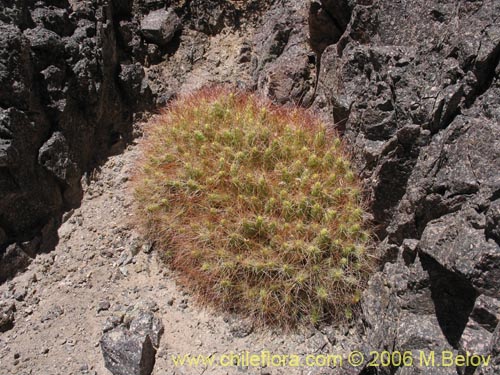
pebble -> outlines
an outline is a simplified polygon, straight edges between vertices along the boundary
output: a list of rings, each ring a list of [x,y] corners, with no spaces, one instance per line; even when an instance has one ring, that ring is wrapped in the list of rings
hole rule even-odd
[[[20,302],[24,300],[27,294],[27,292],[26,288],[22,288],[21,290],[15,292],[13,296],[15,300],[19,301]]]
[[[104,332],[106,332],[111,330],[120,324],[123,320],[123,315],[120,316],[114,315],[110,317],[109,316],[105,323],[103,329]]]
[[[153,249],[153,243],[149,241],[142,245],[142,251],[147,254],[151,253]]]
[[[102,311],[106,311],[110,309],[111,305],[109,301],[100,301],[97,307],[97,313],[101,312]]]
[[[80,366],[80,372],[85,374],[88,373],[89,369],[89,366],[86,364],[84,364]]]
[[[126,277],[127,275],[128,277],[128,270],[124,267],[120,267],[119,269],[121,274]]]

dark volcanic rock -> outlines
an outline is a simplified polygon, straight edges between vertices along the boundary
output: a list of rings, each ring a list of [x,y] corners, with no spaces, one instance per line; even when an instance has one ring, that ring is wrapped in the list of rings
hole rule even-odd
[[[321,59],[318,87],[314,107],[329,118],[351,143],[355,161],[368,186],[373,217],[381,243],[377,252],[386,263],[382,270],[373,276],[363,299],[363,318],[368,327],[366,340],[378,348],[395,348],[425,351],[451,349],[491,354],[500,362],[494,345],[488,348],[488,342],[496,340],[490,335],[498,324],[497,306],[500,299],[500,243],[499,239],[500,157],[500,31],[497,15],[500,11],[500,2],[491,0],[458,3],[446,0],[438,2],[427,0],[400,3],[368,0],[352,2],[313,1],[309,13],[310,45]],[[451,373],[470,374],[473,368],[439,369]],[[331,4],[344,9],[329,10]],[[467,29],[468,33],[457,33],[457,29]]]
[[[478,227],[483,219],[474,210],[468,210],[446,215],[429,223],[424,230],[419,246],[421,252],[430,256],[447,270],[468,280],[478,292],[493,297],[500,298],[500,293],[500,251],[498,245],[492,240],[487,241],[484,236],[484,228]]]
[[[152,94],[145,76],[144,69],[139,63],[123,65],[120,66],[119,81],[126,101],[136,108],[144,107],[144,105],[152,101]]]
[[[345,31],[349,23],[354,2],[346,0],[337,1],[327,0],[314,0],[310,2],[309,11],[309,19],[308,19],[310,43],[314,51],[320,56],[325,49],[330,45],[337,43]]]
[[[0,101],[2,108],[6,109],[12,105],[20,109],[26,109],[31,97],[30,93],[33,79],[33,70],[31,62],[29,42],[17,26],[0,22],[0,84],[3,89],[0,92]],[[12,90],[6,90],[9,86]]]
[[[119,327],[105,333],[101,340],[101,347],[103,354],[106,368],[111,371],[114,375],[148,375],[152,372],[154,365],[155,350],[148,335],[144,336],[136,335],[124,328]]]
[[[256,34],[254,41],[253,76],[258,90],[278,103],[283,104],[288,103],[301,104],[311,102],[315,84],[315,63],[314,54],[308,43],[307,28],[307,20],[305,13],[307,9],[306,4],[286,3],[286,2],[268,11],[263,18],[263,24]]]
[[[146,311],[138,311],[134,318],[130,321],[128,325],[124,324],[111,329],[106,329],[100,341],[102,351],[106,368],[111,371],[114,375],[148,375],[152,372],[155,362],[156,351],[159,345],[163,329],[162,323],[152,312]]]
[[[225,24],[225,20],[234,10],[231,4],[223,0],[193,0],[189,2],[189,13],[194,29],[207,34],[216,34],[221,31]]]
[[[476,322],[488,331],[493,332],[498,324],[500,320],[500,300],[488,296],[480,295],[476,300],[475,305],[470,317]]]
[[[11,244],[5,249],[1,255],[0,262],[0,275],[3,277],[0,280],[4,279],[13,275],[20,270],[24,270],[29,264],[31,260],[34,255],[30,255],[24,251],[21,245],[15,244]]]
[[[495,240],[500,245],[500,200],[498,199],[492,202],[486,214],[486,232],[487,238],[491,238]]]
[[[69,190],[65,190],[66,197],[66,201],[73,205],[78,204],[81,191],[79,184],[79,178],[81,175],[78,165],[72,160],[67,140],[61,132],[55,132],[48,141],[43,144],[39,151],[38,158],[38,163],[54,175],[59,182],[66,185]],[[71,195],[75,196],[76,200],[73,200],[70,196]]]
[[[51,6],[47,7],[38,7],[34,9],[31,13],[31,17],[35,24],[46,29],[50,30],[54,32],[60,36],[70,36],[74,30],[75,27],[73,23],[69,18],[69,13],[67,9],[59,8]]]
[[[492,366],[474,371],[486,375],[497,374],[500,362],[498,308],[500,301],[500,33],[498,0],[463,1],[315,0],[308,2],[287,0],[267,2],[248,1],[247,14],[254,13],[255,32],[240,49],[239,63],[246,64],[252,76],[248,85],[278,102],[310,106],[325,116],[350,143],[355,164],[366,184],[381,263],[363,297],[361,319],[365,335],[357,340],[370,350],[472,351],[492,355]],[[148,75],[159,77],[155,89],[163,103],[174,94],[196,61],[202,61],[212,36],[229,26],[237,30],[245,20],[237,1],[197,0],[182,2],[152,0],[117,0],[100,2],[50,2],[6,1],[0,12],[0,281],[26,265],[34,255],[58,239],[53,235],[63,211],[79,204],[79,177],[115,146],[130,139],[132,114],[155,100],[148,84]],[[103,339],[109,366],[135,374],[149,368],[157,339],[157,325],[149,315],[131,325],[108,328],[115,334]],[[164,58],[183,67],[174,73],[147,68]],[[474,368],[432,368],[438,374],[472,374]],[[379,369],[378,374],[418,374],[420,369]],[[174,36],[181,27],[178,14],[188,35]],[[368,375],[370,370],[350,369],[348,373]]]
[[[170,42],[174,36],[175,33],[180,29],[181,25],[180,19],[172,9],[166,10],[161,9],[152,11],[143,18],[141,22],[141,31],[147,41],[163,46],[164,46]]]
[[[63,212],[78,205],[82,195],[80,180],[82,174],[94,167],[118,143],[130,141],[132,133],[132,116],[134,112],[149,108],[154,101],[141,64],[145,48],[137,27],[130,28],[129,42],[138,41],[136,47],[130,49],[132,57],[122,55],[122,39],[114,33],[123,17],[131,17],[132,1],[76,2],[69,3],[65,1],[48,2],[7,1],[0,11],[0,269],[0,282],[11,276],[17,267],[24,267],[38,251],[46,250],[56,243],[55,230]],[[138,22],[129,20],[133,26]]]
[[[153,313],[149,312],[140,312],[136,318],[131,321],[129,328],[130,331],[138,335],[143,336],[148,336],[151,340],[152,343],[155,348],[159,347],[161,337],[164,331],[164,328],[162,323],[159,319],[155,317]]]

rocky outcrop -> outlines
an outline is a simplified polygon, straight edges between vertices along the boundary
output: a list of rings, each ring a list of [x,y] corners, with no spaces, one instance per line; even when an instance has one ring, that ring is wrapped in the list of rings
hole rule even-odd
[[[135,57],[124,59],[117,31],[122,20],[131,17],[131,2],[119,1],[77,2],[60,1],[51,3],[24,1],[7,1],[0,11],[0,116],[0,281],[4,280],[19,268],[25,266],[34,254],[52,248],[57,241],[56,232],[63,212],[78,205],[82,195],[80,179],[85,172],[89,171],[117,144],[123,144],[131,139],[133,113],[150,105],[152,99],[141,64],[134,65]]]
[[[299,105],[310,103],[314,93],[316,65],[316,58],[308,43],[307,24],[307,3],[283,2],[273,7],[263,16],[262,25],[258,28],[253,41],[252,75],[255,89],[280,104],[291,103]]]
[[[378,248],[383,270],[373,276],[363,299],[363,321],[368,328],[365,340],[378,349],[454,351],[496,355],[494,331],[498,325],[500,266],[500,242],[498,238],[498,217],[500,154],[500,116],[499,87],[500,31],[497,20],[500,5],[494,1],[461,2],[425,0],[399,3],[371,1],[346,2],[349,11],[332,11],[327,1],[313,2],[310,14],[311,42],[322,61],[314,107],[324,112],[351,143],[356,162],[367,183],[374,222],[381,243]],[[475,368],[441,369],[442,373],[472,373]],[[406,373],[407,369],[382,369],[380,373]],[[350,17],[341,37],[337,38],[341,22]]]

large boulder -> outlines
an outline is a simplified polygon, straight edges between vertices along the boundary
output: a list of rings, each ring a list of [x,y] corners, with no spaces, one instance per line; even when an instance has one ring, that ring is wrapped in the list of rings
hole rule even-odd
[[[106,368],[115,375],[150,375],[154,366],[156,353],[163,331],[163,327],[162,323],[152,312],[139,310],[130,316],[126,316],[123,323],[111,321],[110,326],[106,328],[100,342]]]
[[[138,335],[122,327],[118,327],[104,334],[101,340],[101,347],[103,354],[106,368],[114,375],[150,375],[154,366],[156,352],[148,335]]]
[[[181,21],[174,11],[171,7],[169,10],[162,9],[151,11],[141,20],[141,31],[145,39],[160,46],[166,46],[173,38],[175,34],[181,27]]]

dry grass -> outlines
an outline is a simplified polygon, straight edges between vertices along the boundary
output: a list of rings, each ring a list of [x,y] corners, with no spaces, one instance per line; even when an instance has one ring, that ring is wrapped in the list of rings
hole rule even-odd
[[[135,180],[136,216],[147,237],[155,241],[157,248],[164,252],[169,263],[178,273],[182,282],[194,290],[201,301],[224,310],[242,313],[262,322],[289,327],[308,320],[314,324],[327,319],[345,319],[351,316],[370,270],[371,257],[366,250],[371,237],[365,230],[360,184],[339,139],[310,114],[300,109],[275,107],[253,95],[239,93],[233,94],[223,89],[205,89],[177,101],[146,130],[147,137],[142,144],[144,156]]]

